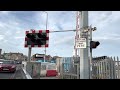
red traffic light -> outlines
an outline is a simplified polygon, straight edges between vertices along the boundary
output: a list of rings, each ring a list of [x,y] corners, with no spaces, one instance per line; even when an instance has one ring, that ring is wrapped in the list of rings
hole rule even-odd
[[[33,30],[35,31],[30,32],[32,31],[26,31],[25,42],[25,47],[44,47],[48,47],[49,41],[49,30],[37,30],[39,31]],[[30,46],[28,46],[28,45],[29,45]]]

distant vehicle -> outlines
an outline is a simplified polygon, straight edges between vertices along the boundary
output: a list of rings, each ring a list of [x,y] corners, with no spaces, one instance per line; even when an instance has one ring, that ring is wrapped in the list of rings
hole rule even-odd
[[[16,64],[22,64],[22,61],[14,60]]]
[[[22,64],[22,62],[18,61],[17,64]]]
[[[14,61],[8,60],[2,60],[4,61],[0,61],[1,62],[0,65],[0,72],[13,72],[13,74],[16,70],[16,66]]]

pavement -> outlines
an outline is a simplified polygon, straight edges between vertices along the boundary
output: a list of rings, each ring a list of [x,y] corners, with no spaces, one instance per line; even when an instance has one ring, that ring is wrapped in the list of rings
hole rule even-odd
[[[14,73],[1,72],[0,73],[0,79],[11,79],[13,77]]]

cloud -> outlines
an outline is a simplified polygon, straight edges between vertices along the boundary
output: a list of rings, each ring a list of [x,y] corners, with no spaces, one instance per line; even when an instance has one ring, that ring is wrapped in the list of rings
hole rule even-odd
[[[120,48],[119,50],[120,41],[119,43],[120,39],[120,34],[119,36],[120,30],[119,32],[120,24],[119,26],[120,20],[120,12],[118,11],[93,11],[94,12],[90,12],[89,15],[90,15],[89,18],[89,24],[92,24],[93,28],[94,26],[97,27],[97,30],[93,32],[93,40],[101,42],[100,43],[100,45],[94,50],[93,51],[93,56],[100,56],[105,55],[109,56],[109,55],[113,56],[113,55],[117,56],[118,55],[119,57],[119,52]]]
[[[89,19],[91,25],[92,23],[93,27],[96,26],[97,27],[97,31],[93,32],[93,37],[98,37],[99,36],[104,39],[114,39],[114,37],[118,39],[119,39],[119,35],[115,36],[116,32],[119,33],[119,30],[116,30],[119,28],[118,19],[120,22],[120,17],[117,15],[120,15],[120,12],[108,11],[98,11],[100,12],[93,11],[95,12],[90,12],[90,17],[89,15],[90,21]],[[118,24],[115,24],[116,23]]]
[[[22,36],[20,37],[13,37],[16,39],[21,39],[26,38]]]
[[[0,34],[0,40],[2,40],[0,44],[1,47],[4,51],[9,52],[17,52],[15,51],[19,52],[19,48],[18,47],[21,41],[19,40],[18,41],[18,37],[20,39],[20,38],[22,34],[25,35],[22,33],[21,34],[18,32],[22,32],[20,31],[18,30],[25,30],[21,28],[23,27],[20,27],[20,25],[18,21],[19,21],[19,18],[14,17],[14,15],[9,14],[11,13],[5,12],[4,13],[6,15],[0,14],[0,32],[1,36]],[[0,12],[1,13],[2,13],[4,12]]]
[[[89,20],[90,18],[89,23],[94,25],[99,28],[103,28],[104,26],[105,25],[110,23],[112,18],[112,11],[93,11],[91,12],[90,10],[89,18]]]
[[[113,36],[111,35],[107,36],[108,35],[100,37],[95,37],[95,40],[110,40],[114,41],[115,40],[120,40],[120,36]]]
[[[9,40],[5,40],[4,38],[3,43],[5,43]]]
[[[4,39],[4,35],[0,35],[0,40],[3,40]]]
[[[69,41],[70,43],[72,39],[73,41],[73,37],[75,36],[69,36],[67,37],[63,38],[65,39],[61,38],[61,40],[59,37],[58,42],[57,40],[54,44],[56,45],[63,44]]]
[[[4,15],[8,15],[11,11],[0,11],[0,13]]]
[[[48,11],[49,18],[48,21],[48,29],[51,31],[57,31],[68,30],[72,30],[76,28],[75,24],[76,22],[75,12],[69,11],[70,12],[62,11],[64,12],[60,11],[62,12],[54,11],[50,12]],[[71,32],[61,32],[57,33],[50,33],[50,38],[49,45],[50,43],[49,47],[50,46],[48,49],[49,52],[47,53],[53,54],[57,53],[59,50],[60,54],[59,55],[64,52],[62,51],[60,51],[64,48],[65,48],[69,47],[71,50],[71,46],[72,48],[74,44],[74,36],[73,34],[75,33]],[[40,28],[45,28],[46,22],[45,24],[46,18],[45,12],[44,14],[43,12],[41,16],[41,13],[36,13],[37,17],[36,19],[38,19],[38,22],[40,26]],[[68,49],[67,51],[69,51]],[[66,46],[67,44],[67,47]]]
[[[62,30],[67,29],[71,29],[76,27],[72,24],[75,23],[75,17],[73,16],[75,16],[73,11],[67,11],[69,12],[64,11],[58,12],[60,11],[47,11],[48,13],[48,28],[49,30],[53,30],[54,31],[64,29]],[[42,12],[36,12],[36,16],[35,14],[36,18],[36,20],[39,26],[40,24],[41,27],[39,28],[44,28],[45,30],[46,22],[46,13]],[[61,27],[60,29],[58,28]]]

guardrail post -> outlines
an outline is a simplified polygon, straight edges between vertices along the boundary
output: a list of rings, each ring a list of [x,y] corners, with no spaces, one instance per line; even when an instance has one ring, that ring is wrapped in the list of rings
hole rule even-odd
[[[120,75],[119,68],[120,70],[119,65],[119,58],[117,56],[117,73],[118,79],[120,79]]]
[[[114,79],[116,79],[116,60],[114,56],[113,65],[114,75]]]

